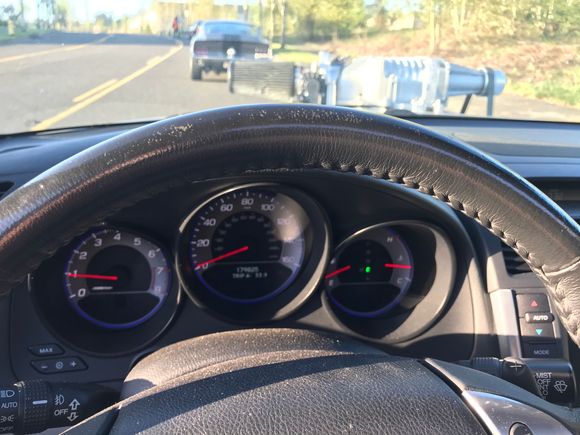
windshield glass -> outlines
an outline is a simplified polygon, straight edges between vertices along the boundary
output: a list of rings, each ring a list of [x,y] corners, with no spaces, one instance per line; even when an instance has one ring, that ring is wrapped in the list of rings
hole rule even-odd
[[[241,35],[250,35],[257,36],[257,30],[251,26],[245,25],[245,24],[225,22],[226,23],[212,22],[207,22],[203,27],[206,35],[218,35],[222,34]]]
[[[279,102],[337,105],[396,115],[468,116],[580,122],[580,1],[566,0],[118,0],[0,0],[0,134],[158,119],[194,111],[237,104]]]

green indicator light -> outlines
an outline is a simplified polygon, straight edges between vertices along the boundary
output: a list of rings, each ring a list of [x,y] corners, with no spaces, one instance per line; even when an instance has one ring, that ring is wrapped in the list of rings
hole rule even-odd
[[[371,273],[371,266],[366,266],[364,270],[366,274],[367,273]]]

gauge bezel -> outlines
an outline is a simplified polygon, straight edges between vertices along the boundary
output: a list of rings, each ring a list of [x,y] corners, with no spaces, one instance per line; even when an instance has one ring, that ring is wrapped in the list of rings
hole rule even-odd
[[[68,272],[74,255],[84,244],[88,242],[91,236],[109,231],[114,233],[129,234],[142,238],[157,248],[159,248],[169,270],[169,278],[167,294],[158,304],[144,316],[136,320],[121,324],[114,324],[97,319],[85,312],[78,304],[74,304],[68,296],[70,295],[70,285],[64,277],[64,289],[67,300],[75,312],[89,322],[104,329],[117,330],[125,330],[134,328],[142,324],[154,316],[162,307],[170,293],[174,280],[172,264],[172,257],[168,255],[165,249],[147,235],[130,230],[108,227],[93,230],[85,233],[72,250],[67,261],[64,266],[64,275]]]
[[[394,344],[409,340],[423,333],[437,321],[447,306],[452,295],[455,282],[457,266],[455,251],[451,242],[446,233],[439,227],[427,222],[415,220],[396,220],[374,224],[358,230],[344,239],[334,251],[339,253],[339,248],[355,236],[359,236],[365,232],[383,226],[392,227],[400,235],[404,229],[407,235],[415,233],[413,241],[404,237],[414,260],[415,268],[414,278],[407,295],[409,299],[403,298],[399,306],[383,317],[369,318],[350,316],[337,308],[328,296],[325,283],[321,294],[322,304],[333,320],[358,338],[384,344]],[[431,253],[417,252],[417,244],[421,243],[420,233],[432,237]],[[446,264],[446,268],[438,267],[438,264]],[[429,259],[431,263],[422,263]],[[422,266],[423,271],[417,269]],[[417,261],[420,256],[422,261]]]
[[[406,295],[409,289],[413,285],[414,267],[411,273],[411,282],[406,286],[400,290],[398,295],[388,304],[373,311],[367,312],[361,312],[355,311],[345,306],[335,298],[329,290],[327,285],[324,286],[328,298],[335,307],[343,312],[347,315],[364,319],[370,319],[380,317],[387,314],[393,309],[398,306]],[[332,260],[343,253],[346,248],[356,241],[365,239],[365,234],[379,229],[386,228],[400,236],[400,234],[389,225],[381,224],[371,226],[361,229],[345,239],[335,248],[334,253],[329,265],[332,265]],[[400,237],[399,242],[407,253],[409,257],[409,261],[412,267],[414,266],[414,257],[409,247],[404,238]],[[332,272],[328,268],[326,272]],[[375,242],[380,243],[373,238]]]
[[[302,191],[287,185],[265,182],[259,182],[232,186],[217,193],[204,200],[185,217],[179,227],[176,244],[175,268],[182,287],[191,300],[199,307],[226,321],[243,324],[257,324],[281,319],[287,317],[301,307],[316,290],[323,277],[330,252],[330,233],[327,217],[317,201]],[[199,212],[212,202],[225,195],[247,189],[263,190],[286,195],[296,202],[306,213],[310,221],[308,230],[311,234],[311,240],[304,255],[303,265],[294,280],[282,291],[269,299],[250,304],[240,304],[220,297],[207,290],[200,282],[192,267],[189,256],[189,243],[191,235],[192,223]]]
[[[130,354],[148,345],[159,337],[173,321],[181,303],[182,295],[170,251],[152,232],[110,222],[104,222],[75,237],[70,243],[60,249],[33,274],[29,275],[28,288],[31,293],[34,307],[48,329],[65,344],[71,348],[90,355],[114,357]],[[128,329],[109,329],[97,326],[79,315],[70,305],[67,300],[62,273],[73,249],[92,233],[104,229],[127,232],[144,237],[160,248],[167,259],[171,274],[171,283],[169,292],[164,302],[155,314],[140,324]]]

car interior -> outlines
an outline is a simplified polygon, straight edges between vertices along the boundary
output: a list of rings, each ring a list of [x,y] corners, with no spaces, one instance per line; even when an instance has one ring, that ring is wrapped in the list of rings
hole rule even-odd
[[[537,433],[573,433],[580,430],[575,377],[580,366],[578,347],[580,260],[580,207],[580,157],[572,146],[579,134],[577,125],[484,119],[415,117],[405,120],[342,108],[295,104],[241,106],[194,113],[157,122],[53,131],[35,135],[13,135],[0,141],[0,179],[4,192],[0,207],[1,349],[1,416],[15,415],[7,431],[27,433],[74,424],[69,433],[186,432],[230,433],[237,424],[242,432]]]
[[[580,2],[571,0],[83,0],[0,0],[0,434],[135,434],[268,435],[272,434],[531,435],[580,435]]]

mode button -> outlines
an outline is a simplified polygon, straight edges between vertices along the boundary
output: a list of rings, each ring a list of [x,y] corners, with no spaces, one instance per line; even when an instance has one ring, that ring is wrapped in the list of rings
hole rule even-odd
[[[551,359],[556,358],[562,358],[562,348],[559,344],[553,343],[546,343],[536,344],[524,343],[523,350],[523,354],[524,358],[547,358]]]

